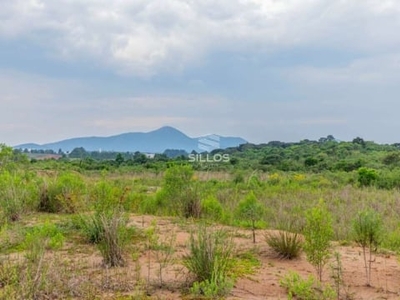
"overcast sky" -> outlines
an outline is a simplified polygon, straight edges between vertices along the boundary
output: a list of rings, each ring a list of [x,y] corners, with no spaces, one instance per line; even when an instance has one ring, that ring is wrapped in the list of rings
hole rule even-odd
[[[0,0],[0,143],[11,145],[29,142],[43,143],[84,136],[107,136],[127,132],[150,131],[165,125],[173,126],[193,137],[213,133],[228,136],[240,136],[251,142],[258,143],[274,140],[291,141],[314,139],[331,134],[341,140],[350,140],[357,136],[382,143],[400,142],[400,1],[393,0],[115,0]]]

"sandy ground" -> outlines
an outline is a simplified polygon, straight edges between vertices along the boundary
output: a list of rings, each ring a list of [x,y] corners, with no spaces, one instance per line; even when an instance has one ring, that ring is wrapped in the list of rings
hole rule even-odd
[[[252,249],[256,253],[262,264],[255,274],[238,280],[228,299],[250,299],[254,300],[263,299],[287,299],[287,293],[279,284],[279,280],[292,269],[305,277],[315,274],[315,269],[308,263],[304,254],[300,258],[292,260],[279,259],[266,243],[264,237],[265,231],[261,230],[257,232],[257,244],[252,243],[250,231],[238,230],[236,235],[235,242],[239,250]],[[342,261],[343,277],[344,285],[341,289],[341,299],[400,299],[400,268],[398,258],[392,254],[378,254],[373,256],[372,271],[372,286],[368,287],[366,283],[366,278],[362,252],[361,248],[354,246],[334,246],[334,250],[340,253]],[[147,228],[152,222],[156,221],[160,237],[176,234],[176,246],[177,250],[175,254],[178,258],[186,253],[186,247],[189,236],[190,225],[186,226],[182,224],[174,223],[172,219],[158,218],[150,216],[131,217],[131,223],[141,228]],[[184,282],[190,278],[185,269],[178,266],[169,266],[164,275],[164,280],[167,286],[173,287],[175,282]],[[171,287],[171,291],[153,289],[153,296],[156,298],[161,296],[165,299],[182,299],[175,289]],[[147,277],[150,269],[146,267],[152,259],[156,259],[152,253],[144,253],[139,260],[143,277]],[[332,272],[328,264],[324,271],[323,282],[332,282],[331,276]],[[157,268],[156,264],[150,262],[150,267],[153,279]]]

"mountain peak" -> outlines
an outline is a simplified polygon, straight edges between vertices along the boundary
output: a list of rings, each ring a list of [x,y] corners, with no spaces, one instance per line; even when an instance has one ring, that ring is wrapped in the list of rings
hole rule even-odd
[[[179,130],[171,126],[164,126],[160,128],[146,133],[142,132],[137,132],[127,133],[106,137],[86,137],[76,138],[40,145],[27,144],[16,146],[14,148],[26,149],[24,148],[41,149],[51,149],[55,151],[61,149],[64,151],[72,151],[74,148],[81,147],[88,151],[97,151],[101,149],[104,151],[134,152],[136,151],[154,153],[162,153],[167,149],[179,149],[184,150],[189,153],[194,150],[197,151],[205,150],[200,147],[202,143],[199,138],[191,138]],[[235,146],[247,142],[240,138],[226,138],[215,135],[211,135],[218,138],[218,144],[212,148],[225,148]]]

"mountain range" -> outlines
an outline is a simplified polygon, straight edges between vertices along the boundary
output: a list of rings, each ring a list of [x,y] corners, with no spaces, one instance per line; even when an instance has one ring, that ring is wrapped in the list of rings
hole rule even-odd
[[[128,152],[161,153],[168,149],[183,150],[189,153],[193,151],[199,152],[210,151],[216,149],[224,149],[230,147],[235,147],[248,142],[241,137],[225,137],[214,134],[195,138],[190,137],[175,128],[169,126],[165,126],[156,130],[148,132],[133,132],[105,137],[80,137],[63,140],[56,142],[39,145],[40,144],[30,143],[13,146],[17,149],[48,150],[69,152],[76,148],[82,147],[87,151],[105,151]]]

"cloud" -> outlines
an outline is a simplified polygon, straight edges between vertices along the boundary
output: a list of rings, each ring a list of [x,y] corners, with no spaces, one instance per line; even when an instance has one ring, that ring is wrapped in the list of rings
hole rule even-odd
[[[0,13],[0,39],[21,39],[26,38],[46,48],[49,53],[61,59],[72,60],[87,60],[111,69],[116,73],[146,77],[164,73],[175,73],[200,63],[202,59],[213,53],[222,52],[255,53],[259,52],[270,53],[286,47],[323,47],[368,53],[397,51],[400,42],[396,35],[399,29],[398,14],[400,10],[399,1],[381,0],[354,1],[276,0],[221,0],[217,1],[205,0],[201,1],[187,0],[90,0],[86,1],[70,0],[15,0],[2,3],[2,9]]]

